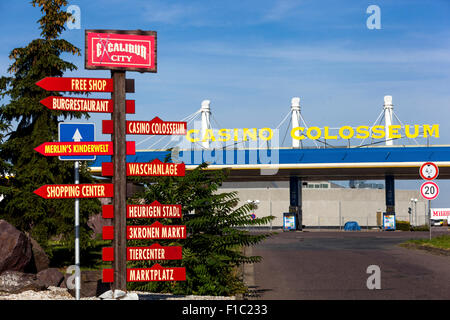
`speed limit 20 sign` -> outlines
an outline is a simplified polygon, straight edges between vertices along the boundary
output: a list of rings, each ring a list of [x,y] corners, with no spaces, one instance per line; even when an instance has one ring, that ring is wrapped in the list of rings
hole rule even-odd
[[[426,181],[428,182],[425,182],[421,185],[420,190],[422,197],[428,200],[432,200],[436,199],[439,193],[439,188],[437,184],[431,181]]]

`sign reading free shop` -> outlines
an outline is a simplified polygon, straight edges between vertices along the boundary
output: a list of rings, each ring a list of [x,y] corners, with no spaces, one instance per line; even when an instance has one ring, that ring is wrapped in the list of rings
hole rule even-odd
[[[85,47],[86,51],[85,58],[85,69],[100,69],[147,72],[157,72],[156,51],[156,45],[157,35],[155,31],[127,30],[85,30]]]

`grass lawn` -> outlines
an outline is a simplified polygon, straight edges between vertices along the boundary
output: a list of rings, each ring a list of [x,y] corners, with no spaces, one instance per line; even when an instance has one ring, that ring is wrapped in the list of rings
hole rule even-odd
[[[422,245],[443,249],[450,250],[450,235],[444,235],[442,236],[437,237],[430,239],[432,240],[426,239],[421,239],[409,240],[405,242],[405,244],[409,244]]]

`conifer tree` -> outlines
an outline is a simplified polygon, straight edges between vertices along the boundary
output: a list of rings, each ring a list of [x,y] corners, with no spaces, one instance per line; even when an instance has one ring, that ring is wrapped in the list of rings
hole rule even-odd
[[[232,295],[238,293],[244,293],[246,289],[239,272],[238,267],[245,263],[258,263],[262,258],[258,256],[248,256],[243,253],[244,248],[261,242],[272,234],[263,232],[255,233],[245,230],[251,226],[267,225],[275,217],[269,216],[251,219],[251,213],[254,208],[251,204],[246,203],[241,206],[237,206],[239,200],[237,192],[218,192],[219,187],[226,178],[228,173],[224,170],[219,171],[205,170],[208,165],[204,163],[182,177],[158,177],[151,181],[145,180],[138,177],[133,179],[144,187],[144,191],[137,193],[130,201],[136,204],[149,204],[156,200],[163,204],[182,204],[183,219],[150,219],[131,219],[127,224],[140,225],[148,225],[156,221],[160,222],[165,225],[186,225],[188,238],[179,240],[160,240],[156,241],[142,240],[128,241],[127,246],[149,246],[156,242],[163,246],[183,246],[183,259],[170,261],[138,261],[129,263],[129,267],[148,268],[157,263],[164,267],[185,267],[187,280],[176,282],[153,282],[147,283],[131,282],[127,284],[130,289],[145,290],[178,294],[215,295]]]
[[[64,240],[72,242],[74,235],[74,200],[64,199],[49,200],[40,198],[32,192],[44,184],[69,184],[74,183],[73,161],[62,161],[55,157],[45,157],[33,149],[41,144],[58,140],[58,121],[66,119],[88,117],[87,113],[79,113],[51,111],[38,102],[49,95],[61,96],[61,92],[47,92],[34,84],[45,77],[62,77],[66,71],[72,71],[78,69],[75,65],[61,58],[62,54],[80,55],[80,49],[60,37],[65,28],[64,24],[71,15],[62,9],[68,2],[64,0],[32,0],[31,5],[40,7],[43,16],[38,20],[42,37],[33,40],[25,46],[13,49],[8,57],[13,61],[7,71],[12,75],[0,78],[0,92],[3,103],[0,107],[0,119],[3,130],[10,129],[2,132],[3,141],[0,147],[0,157],[4,163],[0,167],[3,177],[9,176],[9,179],[2,179],[0,192],[5,197],[0,203],[0,218],[8,221],[37,240],[44,248],[48,249],[47,242],[52,235],[63,235]],[[83,199],[80,203],[80,245],[83,249],[89,244],[90,232],[87,226],[87,220],[90,214],[101,210],[99,199]],[[94,182],[84,162],[80,166],[80,183]]]

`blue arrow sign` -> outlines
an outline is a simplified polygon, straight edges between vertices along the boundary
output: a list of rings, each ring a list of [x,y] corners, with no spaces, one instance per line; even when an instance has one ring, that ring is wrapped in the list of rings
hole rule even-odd
[[[95,141],[95,123],[81,123],[61,122],[59,124],[59,128],[58,132],[59,136],[59,142],[82,142]],[[88,161],[95,160],[97,156],[59,156],[59,160],[80,161]]]

